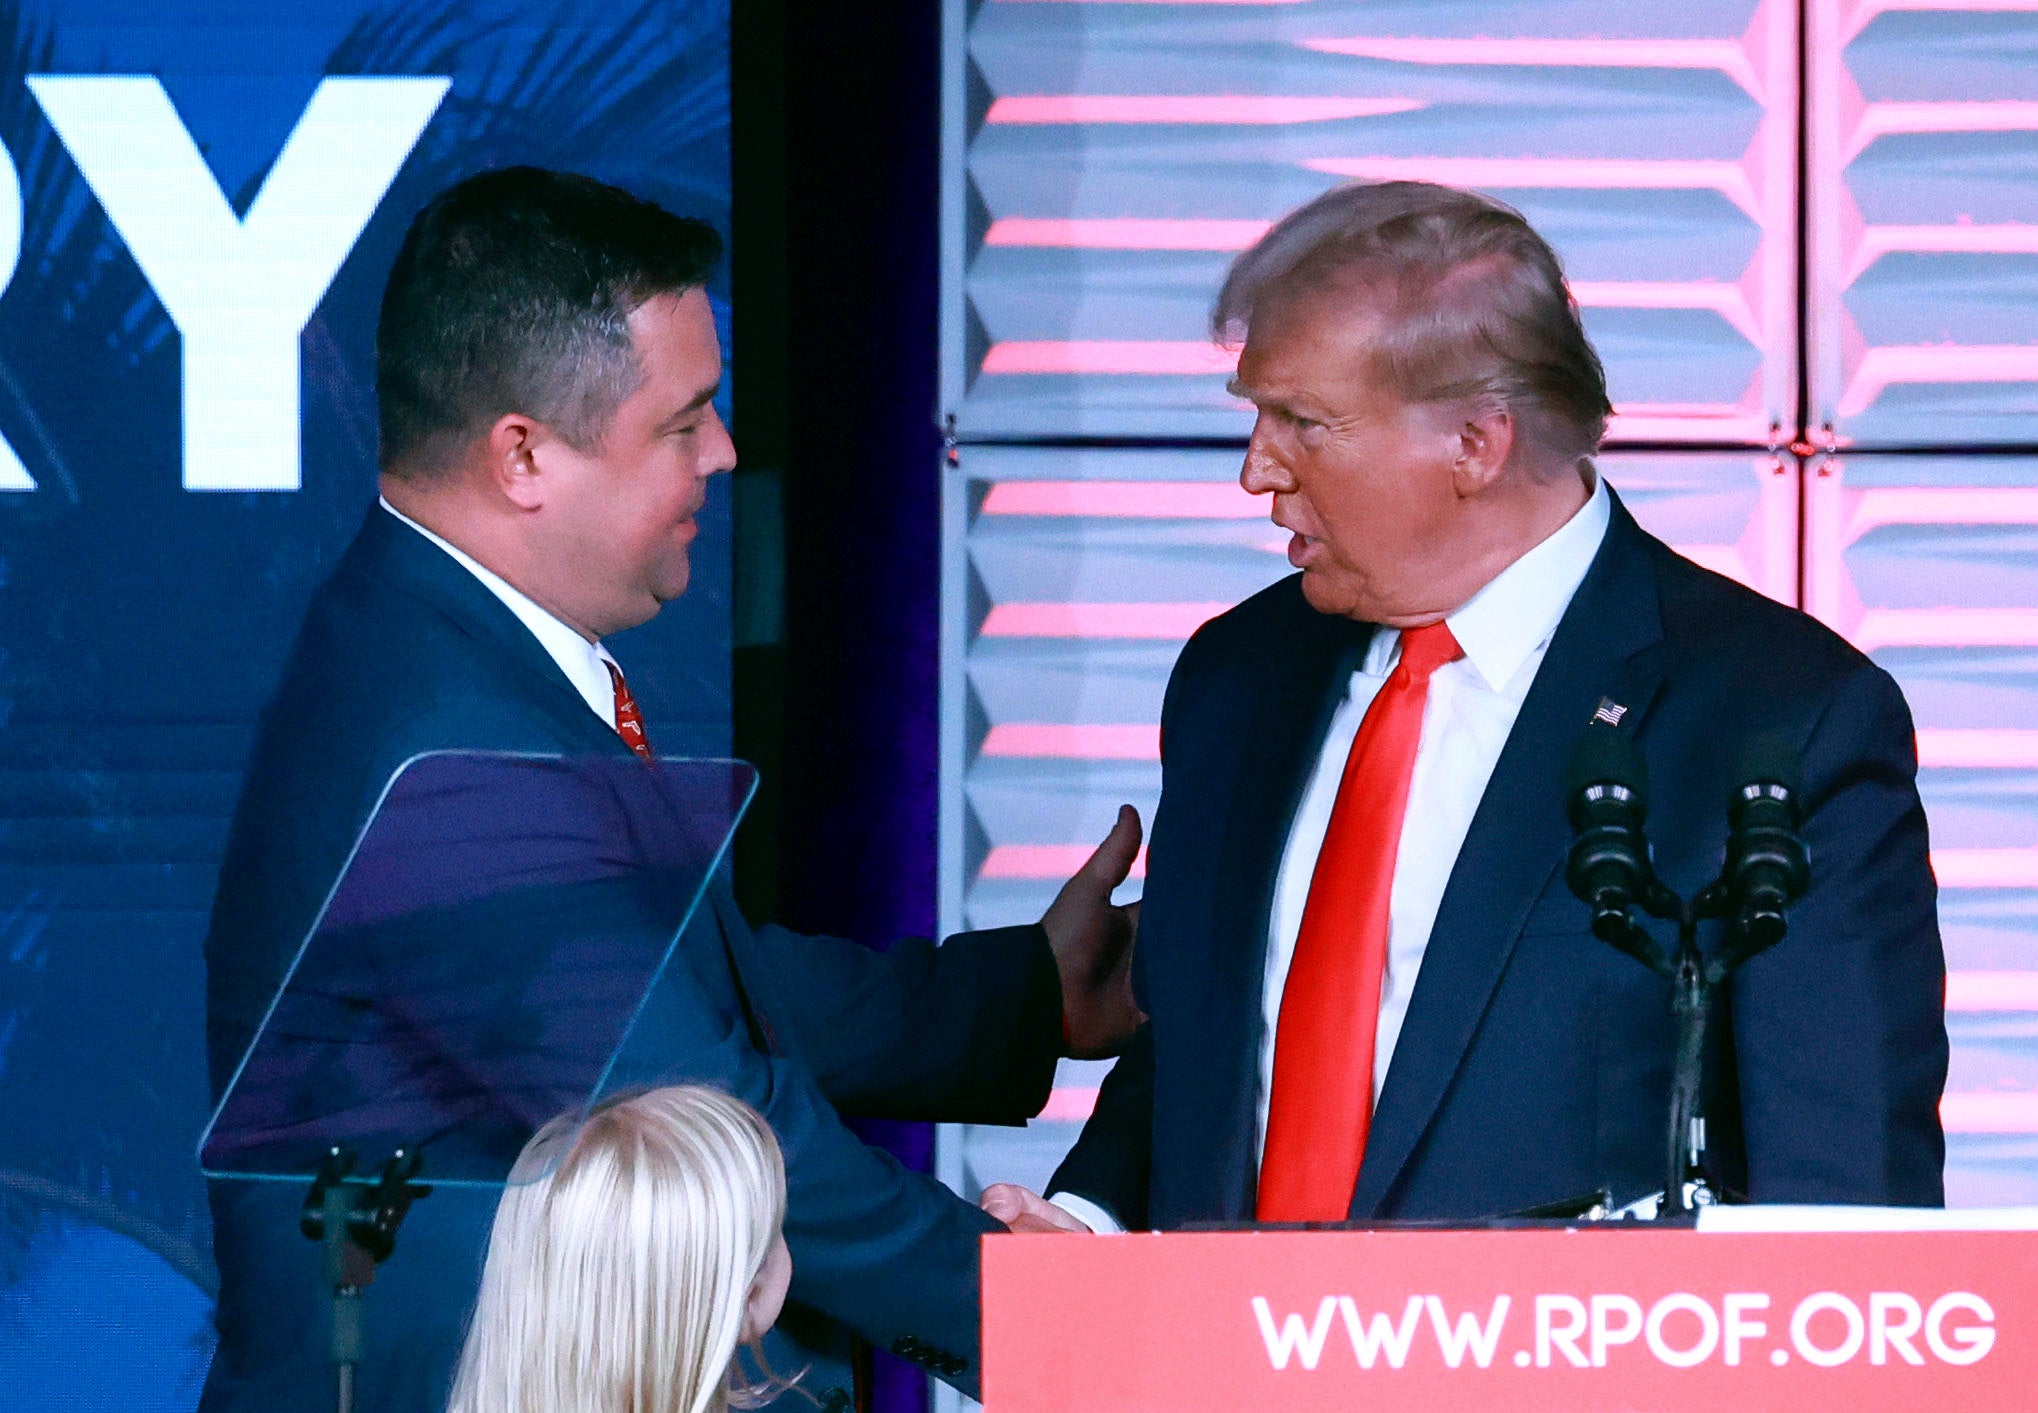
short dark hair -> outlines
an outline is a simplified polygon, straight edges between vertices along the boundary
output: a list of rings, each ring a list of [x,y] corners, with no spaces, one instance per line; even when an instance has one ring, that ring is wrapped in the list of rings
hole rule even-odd
[[[1243,343],[1256,311],[1339,290],[1364,289],[1388,324],[1374,351],[1375,375],[1410,402],[1484,397],[1507,407],[1533,441],[1547,452],[1571,460],[1596,452],[1611,411],[1602,365],[1587,339],[1556,254],[1517,210],[1488,196],[1432,183],[1397,181],[1338,186],[1288,215],[1233,263],[1213,310],[1212,335],[1224,343]]]
[[[444,470],[458,449],[506,413],[519,412],[542,420],[580,450],[598,445],[616,408],[640,378],[626,320],[646,300],[703,286],[722,252],[714,229],[591,178],[530,167],[510,167],[468,178],[437,196],[415,218],[399,250],[382,300],[375,353],[383,470],[426,479]]]

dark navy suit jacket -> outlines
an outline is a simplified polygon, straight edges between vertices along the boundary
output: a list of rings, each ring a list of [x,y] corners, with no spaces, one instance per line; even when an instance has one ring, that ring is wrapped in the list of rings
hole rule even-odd
[[[784,1146],[790,1187],[786,1233],[796,1267],[785,1329],[808,1342],[782,1359],[815,1365],[803,1384],[817,1394],[844,1380],[845,1329],[906,1354],[968,1389],[976,1382],[978,1240],[997,1224],[940,1186],[858,1141],[837,1114],[996,1123],[1022,1122],[1046,1100],[1060,1043],[1058,974],[1038,926],[962,936],[939,948],[915,939],[881,955],[850,942],[747,927],[719,880],[632,1033],[619,1082],[712,1081],[761,1109]],[[227,851],[207,945],[209,1059],[215,1095],[225,1085],[391,773],[418,752],[452,748],[571,754],[628,753],[513,614],[446,553],[379,508],[315,598],[262,727]],[[320,1288],[320,1251],[295,1231],[300,1184],[212,1183],[221,1339],[202,1405],[210,1413],[330,1408],[329,1292]],[[494,1205],[491,1194],[442,1189],[413,1208],[366,1301],[370,1357],[360,1373],[359,1407],[407,1412],[442,1409],[477,1282]]]
[[[1937,1108],[1947,1068],[1942,957],[1909,713],[1893,680],[1823,626],[1681,558],[1641,530],[1617,500],[1604,544],[1560,624],[1488,784],[1447,886],[1381,1095],[1350,1213],[1355,1218],[1479,1218],[1609,1187],[1622,1202],[1661,1188],[1673,1032],[1664,980],[1590,935],[1588,910],[1565,886],[1567,761],[1602,697],[1629,708],[1619,724],[1646,756],[1652,782],[1649,827],[1659,874],[1688,897],[1719,870],[1736,759],[1753,736],[1780,732],[1799,748],[1813,884],[1791,913],[1789,937],[1733,978],[1710,1074],[1710,1138],[1721,1181],[1761,1201],[1940,1204],[1943,1143]],[[1163,717],[1163,791],[1152,831],[1137,963],[1149,1027],[1106,1079],[1095,1114],[1050,1187],[1098,1200],[1134,1228],[1251,1218],[1264,959],[1273,884],[1292,818],[1334,709],[1375,629],[1311,609],[1292,576],[1204,626],[1185,648],[1169,685]]]

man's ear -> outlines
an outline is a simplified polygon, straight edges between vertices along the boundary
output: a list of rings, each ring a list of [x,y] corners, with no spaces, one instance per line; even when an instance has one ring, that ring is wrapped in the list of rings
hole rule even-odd
[[[534,452],[545,436],[543,425],[523,414],[511,413],[498,418],[486,436],[486,462],[491,484],[498,493],[520,510],[536,510],[542,505],[546,488]]]
[[[1514,454],[1518,427],[1513,415],[1503,404],[1469,407],[1461,416],[1450,435],[1453,485],[1460,497],[1475,496],[1488,489],[1504,475]]]

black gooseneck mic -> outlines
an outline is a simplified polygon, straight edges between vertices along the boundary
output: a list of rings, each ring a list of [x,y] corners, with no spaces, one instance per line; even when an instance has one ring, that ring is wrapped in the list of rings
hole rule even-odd
[[[1748,782],[1731,791],[1728,803],[1729,835],[1722,878],[1732,902],[1738,950],[1750,956],[1781,940],[1786,930],[1785,909],[1807,889],[1810,873],[1808,851],[1797,833],[1800,794],[1795,756],[1788,743],[1775,736],[1763,736],[1750,745],[1734,778]]]
[[[1567,882],[1574,893],[1592,907],[1594,934],[1610,941],[1609,932],[1624,925],[1630,908],[1643,899],[1651,870],[1644,828],[1647,814],[1647,764],[1631,743],[1611,729],[1588,729],[1581,738],[1571,761],[1567,791],[1569,820],[1576,834],[1567,863]]]
[[[1655,969],[1662,970],[1668,958],[1632,925],[1632,912],[1637,905],[1647,909],[1656,886],[1644,827],[1648,808],[1646,762],[1631,741],[1614,729],[1592,726],[1582,735],[1571,759],[1567,792],[1568,816],[1575,833],[1565,872],[1569,888],[1592,909],[1592,930],[1597,937],[1627,951]]]
[[[1676,1032],[1666,1145],[1665,1188],[1658,1215],[1678,1216],[1716,1200],[1704,1174],[1703,1061],[1714,997],[1737,966],[1785,937],[1787,907],[1804,893],[1810,880],[1809,853],[1797,833],[1800,792],[1793,749],[1775,736],[1758,737],[1744,754],[1734,778],[1747,782],[1729,793],[1725,863],[1718,877],[1688,901],[1655,876],[1644,827],[1647,814],[1647,770],[1638,749],[1615,728],[1599,726],[1596,716],[1573,753],[1567,790],[1567,814],[1576,833],[1565,870],[1568,887],[1591,908],[1593,933],[1669,980]],[[1637,915],[1641,912],[1676,924],[1678,940],[1674,950],[1656,941]],[[1726,921],[1726,936],[1710,955],[1697,946],[1698,924],[1707,919]]]

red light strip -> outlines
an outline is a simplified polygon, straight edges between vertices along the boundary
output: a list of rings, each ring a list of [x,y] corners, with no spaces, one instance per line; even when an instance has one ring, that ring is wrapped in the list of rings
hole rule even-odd
[[[1920,765],[1929,768],[1965,768],[2038,769],[2038,730],[2020,729],[1969,729],[1919,728],[1916,733]]]
[[[1931,851],[1931,863],[1941,889],[2019,889],[2038,888],[2038,848],[2010,847],[2006,848],[1942,848]]]
[[[2011,100],[1986,100],[1965,102],[1882,102],[1865,104],[1841,159],[1849,163],[1877,140],[1891,135],[2038,131],[2038,102]]]
[[[1420,110],[1428,105],[1415,99],[1239,94],[1235,95],[1014,95],[994,99],[984,119],[988,125],[1059,125],[1172,124],[1246,126],[1289,125],[1386,116]]]
[[[2038,13],[2038,0],[1855,0],[1848,9],[1840,41],[1842,45],[1852,41],[1879,15],[1885,13]]]
[[[1019,248],[1204,251],[1225,252],[1245,249],[1264,235],[1270,223],[1260,221],[1087,218],[1007,218],[996,220],[984,236],[986,247]],[[1703,281],[1572,281],[1570,291],[1582,307],[1712,311],[1754,343],[1764,336],[1742,285],[1707,279]]]
[[[981,368],[984,374],[1061,375],[1231,375],[1236,369],[1237,353],[1203,340],[1059,340],[1055,341],[1011,341],[995,343],[987,351]]]
[[[1955,971],[1947,973],[1946,1008],[1954,1012],[2038,1012],[2038,971]]]
[[[2038,487],[1896,487],[1867,489],[1854,493],[1846,515],[1844,534],[1848,544],[1880,526],[1902,524],[1969,525],[2038,524]]]
[[[1841,416],[1850,417],[1865,412],[1888,387],[1899,384],[1957,383],[1997,383],[2038,381],[2038,345],[1913,345],[1875,347],[1867,351],[1847,386],[1838,409]]]
[[[1091,1116],[1098,1101],[1100,1090],[1095,1086],[1055,1086],[1038,1118],[1045,1121],[1084,1122]]]
[[[1761,219],[1760,205],[1747,172],[1739,162],[1715,160],[1437,157],[1358,157],[1309,160],[1304,166],[1327,174],[1371,180],[1420,179],[1479,189],[1694,189],[1719,191],[1750,216]]]
[[[1230,376],[1236,369],[1238,351],[1200,340],[1012,340],[993,343],[985,355],[980,371],[993,375],[1081,375]],[[1734,304],[1738,297],[1714,299],[1710,293],[1671,301],[1660,291],[1636,296],[1628,307],[1673,307],[1708,308]],[[1624,404],[1660,416],[1716,415],[1721,410],[1741,412],[1739,405],[1706,403],[1666,404]],[[1596,296],[1606,293],[1603,288],[1587,290]],[[1738,306],[1745,315],[1745,301]]]
[[[1742,404],[1641,405],[1619,404],[1607,427],[1606,442],[1611,445],[1627,441],[1669,441],[1701,435],[1709,439],[1766,442],[1773,430],[1770,419],[1760,408]]]
[[[2038,647],[2038,608],[1954,608],[1892,609],[1870,608],[1861,611],[1859,621],[1846,635],[1864,653],[1892,647]]]
[[[1764,335],[1742,285],[1717,281],[1571,281],[1569,287],[1575,299],[1583,307],[1669,310],[1684,309],[1714,312],[1751,342],[1761,344]]]
[[[1114,518],[1261,519],[1269,512],[1266,498],[1248,495],[1235,480],[1180,482],[1100,481],[1007,481],[994,484],[987,493],[980,512],[989,515]]]
[[[994,846],[989,852],[979,870],[978,878],[1012,881],[1060,881],[1069,878],[1088,861],[1096,846],[1087,844],[1015,844]],[[1142,848],[1131,869],[1129,877],[1144,878],[1146,870],[1146,850]]]
[[[1243,521],[1266,519],[1271,508],[1265,498],[1247,494],[1235,480],[1215,481],[1005,481],[990,485],[979,513],[992,516],[1119,519],[1197,519]],[[1674,547],[1677,552],[1709,569],[1748,582],[1750,570],[1743,547],[1738,544],[1681,543]],[[1260,548],[1283,554],[1289,541],[1284,532],[1271,535]]]
[[[1002,217],[994,221],[983,238],[986,246],[1083,249],[1237,251],[1252,245],[1272,227],[1270,221],[1241,219],[1069,218]]]
[[[1072,603],[1036,602],[993,605],[979,631],[983,637],[1021,638],[1127,639],[1184,641],[1203,623],[1234,606],[1230,603],[1135,602],[1131,603]]]
[[[1001,723],[991,726],[979,750],[982,755],[992,757],[1048,759],[1157,761],[1159,757],[1159,727],[1153,724],[1130,724]]]
[[[1941,1107],[1942,1124],[1946,1132],[1958,1134],[2038,1134],[2038,1092],[1949,1092],[1943,1096]]]
[[[1347,38],[1314,38],[1302,40],[1302,47],[1313,51],[1394,62],[1429,65],[1686,69],[1723,71],[1752,96],[1761,98],[1761,84],[1747,51],[1739,39],[1420,38],[1363,36]]]
[[[1203,5],[1227,5],[1241,7],[1293,6],[1313,2],[1313,0],[994,0],[1000,4],[1037,3],[1097,4],[1122,5],[1163,5],[1180,6]]]
[[[1863,228],[1846,279],[1850,285],[1878,260],[1893,253],[1970,254],[2038,254],[2038,225],[2011,223],[1922,225],[1882,225]]]

